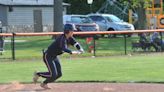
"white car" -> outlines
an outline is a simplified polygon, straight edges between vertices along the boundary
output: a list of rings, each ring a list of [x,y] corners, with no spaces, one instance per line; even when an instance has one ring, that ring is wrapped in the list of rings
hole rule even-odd
[[[88,15],[95,23],[99,25],[100,31],[115,31],[128,30],[126,31],[134,30],[134,26],[132,24],[125,22],[117,17],[117,16],[110,14],[91,14],[89,15]],[[132,36],[130,34],[127,36]],[[111,35],[108,36],[111,37]],[[112,35],[115,36],[117,35]]]

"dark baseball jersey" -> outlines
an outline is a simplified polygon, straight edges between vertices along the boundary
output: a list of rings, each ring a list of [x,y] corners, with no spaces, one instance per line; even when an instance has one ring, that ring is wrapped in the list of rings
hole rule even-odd
[[[48,48],[46,52],[47,53],[50,55],[55,56],[62,54],[64,52],[66,52],[72,54],[72,52],[68,47],[68,45],[72,45],[73,46],[74,45],[78,50],[82,49],[82,48],[79,43],[77,43],[74,37],[69,37],[71,38],[66,39],[66,36],[63,34],[59,36]]]

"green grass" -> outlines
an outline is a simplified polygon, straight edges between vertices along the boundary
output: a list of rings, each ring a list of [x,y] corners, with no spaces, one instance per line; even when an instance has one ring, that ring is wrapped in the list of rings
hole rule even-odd
[[[16,37],[16,40],[24,40],[27,42],[16,42],[15,45],[15,53],[16,59],[25,59],[25,58],[29,59],[36,58],[40,58],[42,56],[41,51],[49,46],[53,40],[52,40],[50,36],[47,36],[43,37]],[[99,56],[119,55],[124,54],[124,40],[121,36],[120,38],[110,38],[112,39],[105,38],[101,38],[98,40],[96,40],[96,55]],[[11,58],[12,56],[11,48],[11,44],[12,43],[8,42],[6,43],[5,44],[5,52],[3,56],[0,56],[0,58]],[[88,47],[85,41],[85,39],[77,39],[77,40],[83,47],[86,52],[86,53],[81,56],[92,56],[93,54],[87,52]],[[132,38],[127,38],[127,52],[130,53],[131,53],[131,41],[133,40],[139,39],[134,37]],[[8,40],[10,40],[10,38],[5,38]]]
[[[63,74],[62,78],[57,81],[105,81],[126,82],[143,82],[141,81],[148,82],[164,82],[164,70],[163,68],[164,64],[163,59],[163,55],[161,54],[148,54],[150,55],[145,55],[125,56],[117,56],[103,57],[91,58],[87,57],[83,58],[61,58],[61,61]],[[45,66],[43,62],[40,61],[42,60],[16,60],[18,61],[8,62],[0,62],[0,68],[1,66],[0,73],[1,71],[0,83],[8,83],[12,81],[17,81],[29,83],[33,81],[31,81],[32,75],[34,70],[45,71],[47,71]],[[42,78],[40,81],[43,80]]]
[[[93,58],[90,57],[94,54],[88,53],[87,52],[87,46],[85,42],[85,39],[77,39],[85,49],[86,53],[78,56],[71,56],[71,57],[67,54],[60,56],[62,65],[63,72],[63,76],[57,81],[104,81],[127,82],[164,82],[164,73],[163,65],[164,67],[163,57],[163,53],[150,53],[152,54],[144,53],[133,53],[131,50],[131,41],[135,41],[139,38],[135,37],[131,37],[133,38],[127,38],[127,52],[128,54],[132,54],[132,56],[126,55],[124,55],[124,39],[122,38],[111,38],[113,39],[102,38],[98,40],[96,40],[96,55],[99,57]],[[41,52],[43,48],[47,48],[48,45],[52,42],[51,37],[47,36],[45,37],[16,37],[16,40],[26,40],[26,42],[16,42],[16,60],[14,61],[10,59],[4,59],[7,58],[11,58],[11,50],[10,43],[6,43],[5,46],[5,52],[0,57],[0,77],[0,83],[8,83],[13,81],[17,81],[29,83],[31,82],[33,71],[37,70],[42,71],[47,71],[47,69],[42,61],[42,54]],[[11,39],[9,38],[5,38],[9,40]],[[43,80],[42,78],[40,81]]]

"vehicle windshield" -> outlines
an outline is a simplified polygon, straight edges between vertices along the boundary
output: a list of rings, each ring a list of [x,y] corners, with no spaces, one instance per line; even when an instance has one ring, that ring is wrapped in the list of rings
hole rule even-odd
[[[81,16],[83,17],[79,16],[72,16],[71,19],[72,22],[75,23],[93,23],[93,22],[90,18],[86,17]]]
[[[108,16],[104,16],[110,23],[111,21],[114,22],[122,22],[122,20],[117,17],[113,15],[106,15]]]

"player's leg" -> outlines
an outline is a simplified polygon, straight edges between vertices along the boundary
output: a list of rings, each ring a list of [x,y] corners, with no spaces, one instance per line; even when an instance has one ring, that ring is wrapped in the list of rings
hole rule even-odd
[[[55,62],[57,69],[58,74],[55,80],[61,77],[62,75],[62,71],[60,62],[58,58],[58,56],[55,61]]]
[[[40,72],[34,71],[33,78],[33,82],[36,83],[40,76],[46,78],[48,77],[42,76],[42,74],[45,75],[50,75],[50,72]],[[43,60],[46,65],[48,69],[49,70],[48,66],[49,68],[49,65],[47,63],[47,61],[51,61],[51,60],[50,56],[49,58],[47,54],[43,52]]]
[[[61,71],[61,67],[58,59],[57,57],[51,62],[53,63],[52,66],[53,64],[52,68],[53,66],[52,71],[52,77],[48,78],[44,81],[44,83],[48,83],[53,82],[62,75]]]
[[[53,62],[54,68],[55,71],[53,72],[52,77],[48,78],[47,77],[45,81],[43,81],[43,84],[42,82],[40,86],[43,88],[48,89],[49,89],[49,88],[47,84],[51,82],[53,82],[57,79],[62,76],[61,67],[60,63],[58,58],[55,58]]]
[[[48,69],[48,72],[38,72],[34,73],[33,81],[36,82],[37,82],[37,81],[40,76],[44,78],[51,78],[54,71],[55,70],[52,62],[53,61],[53,57],[50,56],[45,53],[43,56],[43,60],[46,65]]]
[[[50,73],[51,77],[47,77],[46,80],[43,81],[40,86],[41,86],[42,88],[49,89],[48,85],[47,84],[54,81],[54,79],[55,81],[58,75],[57,67],[55,63],[55,60],[57,59],[54,59],[49,62],[47,63],[49,63]],[[55,56],[55,58],[56,58],[56,57]]]

